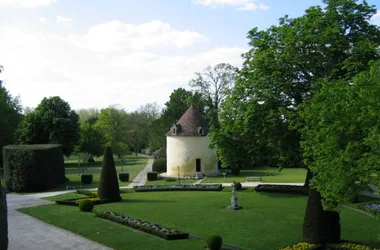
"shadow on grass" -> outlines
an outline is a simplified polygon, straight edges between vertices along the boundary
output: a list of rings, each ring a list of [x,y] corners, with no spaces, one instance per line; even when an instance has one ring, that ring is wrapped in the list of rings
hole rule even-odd
[[[160,200],[153,200],[137,199],[121,199],[123,200],[119,203],[173,203],[177,201]]]

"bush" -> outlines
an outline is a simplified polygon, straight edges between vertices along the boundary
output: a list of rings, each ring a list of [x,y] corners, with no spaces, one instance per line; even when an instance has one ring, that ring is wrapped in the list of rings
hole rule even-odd
[[[261,184],[256,187],[255,187],[254,191],[258,192],[262,192],[281,193],[287,193],[303,195],[308,195],[308,190],[310,189],[304,186],[288,185],[275,185],[265,184]]]
[[[65,174],[63,153],[61,145],[49,144],[41,144],[39,145],[8,145],[3,148],[4,166],[4,180],[8,191],[21,192],[38,192],[50,190],[61,184],[65,183]]]
[[[220,250],[222,245],[222,237],[218,235],[212,234],[210,235],[208,235],[206,239],[206,243],[209,249],[212,250]]]
[[[223,188],[221,184],[184,184],[178,185],[174,184],[172,185],[150,185],[138,186],[134,186],[134,191],[137,192],[143,192],[162,191],[221,191]]]
[[[129,173],[119,173],[119,180],[123,182],[128,182],[129,180]]]
[[[94,207],[94,203],[91,201],[87,199],[84,199],[79,201],[79,207],[80,211],[89,212],[91,212],[92,211]]]
[[[0,179],[0,249],[7,249],[8,247],[8,233],[7,214],[6,190],[2,187],[1,181]]]
[[[164,173],[162,172],[167,172],[167,159],[165,158],[157,158],[159,159],[155,159],[152,166],[152,170],[155,172]]]
[[[166,158],[166,151],[163,149],[159,149],[157,150],[152,153],[152,154],[154,158],[155,159],[162,158]]]
[[[235,186],[236,190],[241,190],[242,188],[242,184],[239,182],[235,182]]]
[[[231,174],[236,176],[240,174],[240,168],[231,168]]]
[[[157,173],[155,172],[148,172],[147,174],[147,178],[149,181],[153,181],[157,180]]]
[[[103,164],[99,182],[98,191],[98,197],[103,201],[109,202],[113,202],[120,201],[121,199],[118,180],[112,150],[110,147],[106,147],[104,154],[103,160]]]
[[[81,182],[84,184],[91,184],[93,180],[93,175],[91,174],[81,174]]]

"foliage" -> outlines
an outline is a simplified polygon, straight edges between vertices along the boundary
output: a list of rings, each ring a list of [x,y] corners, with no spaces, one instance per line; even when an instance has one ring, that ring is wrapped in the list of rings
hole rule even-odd
[[[206,243],[209,249],[212,250],[220,250],[222,246],[222,237],[219,235],[213,234],[209,234],[206,239]]]
[[[308,188],[303,186],[289,185],[274,185],[264,184],[260,184],[253,189],[257,192],[261,192],[280,193],[288,193],[293,194],[308,195],[309,191],[309,189]]]
[[[97,198],[97,191],[81,190],[80,189],[75,192],[78,194],[80,194],[88,196],[88,197]]]
[[[173,184],[175,185],[150,185],[138,186],[134,186],[134,191],[137,192],[145,192],[164,191],[215,191],[219,191],[223,189],[222,185],[220,184],[183,184],[179,185]]]
[[[162,173],[167,171],[167,162],[166,158],[157,158],[156,160],[155,158],[152,166],[152,170],[155,172]]]
[[[106,147],[104,154],[103,161],[103,165],[98,188],[98,197],[103,201],[111,202],[115,201],[116,202],[121,200],[118,181],[117,176],[115,165],[111,148],[110,147]]]
[[[19,135],[19,139],[22,144],[45,144],[50,143],[61,144],[63,149],[64,155],[69,156],[74,151],[74,147],[79,139],[79,116],[71,109],[69,104],[59,97],[55,96],[56,97],[44,98],[34,111],[26,114],[20,126]]]
[[[299,242],[301,243],[294,244],[288,247],[282,248],[278,250],[311,250],[309,249],[313,247],[317,245],[313,244],[312,244],[304,242]]]
[[[92,211],[94,207],[94,203],[91,200],[87,199],[83,199],[79,201],[79,207],[80,211],[86,212],[90,212]]]
[[[380,215],[380,202],[373,202],[369,203],[359,204],[359,208],[375,216],[376,216]]]
[[[325,10],[318,6],[308,8],[303,16],[295,18],[284,17],[280,19],[279,25],[260,31],[256,28],[249,31],[248,36],[251,49],[243,55],[245,61],[231,93],[222,104],[220,116],[221,128],[212,131],[211,141],[224,165],[232,167],[243,163],[259,165],[263,164],[283,167],[294,166],[303,166],[300,144],[300,134],[298,128],[294,128],[293,124],[298,122],[298,106],[305,100],[309,100],[320,88],[319,80],[349,79],[359,72],[368,69],[368,62],[379,58],[380,29],[369,22],[372,15],[376,13],[376,9],[365,2],[357,3],[353,0],[325,0],[326,5]]]
[[[148,181],[152,181],[157,180],[157,173],[155,172],[148,172],[147,175],[147,179]]]
[[[195,77],[191,79],[189,85],[197,91],[202,97],[207,108],[207,120],[209,120],[211,126],[217,127],[219,126],[218,115],[220,104],[221,102],[228,94],[234,83],[238,73],[238,69],[231,65],[226,63],[221,63],[214,66],[215,67],[208,66],[204,69],[202,73],[199,72],[195,73]]]
[[[1,179],[0,182],[0,249],[7,249],[8,247],[8,218],[7,209],[6,192],[1,183]]]
[[[159,237],[168,240],[174,240],[185,239],[189,237],[189,233],[185,233],[181,232],[158,225],[143,221],[137,219],[112,212],[96,212],[96,216],[105,219],[136,229],[145,232]]]
[[[242,188],[242,184],[239,182],[235,182],[235,186],[236,190],[241,190]]]
[[[19,99],[11,96],[4,86],[2,86],[0,81],[0,129],[0,169],[3,165],[3,161],[2,148],[7,145],[15,143],[15,133],[18,126],[22,119],[21,111],[21,107]],[[0,70],[1,73],[1,67]]]
[[[81,174],[81,182],[84,184],[91,184],[93,180],[93,175],[91,174]]]
[[[310,189],[307,203],[304,221],[303,226],[303,241],[308,243],[315,244],[338,243],[340,240],[340,218],[338,212],[326,211],[322,210],[321,198],[321,194],[314,189]]]
[[[378,173],[380,161],[379,152],[380,127],[379,123],[380,115],[378,111],[380,107],[380,60],[371,64],[371,69],[359,74],[351,80],[331,81],[321,82],[321,91],[314,98],[303,105],[300,112],[302,120],[302,135],[303,139],[302,146],[308,164],[314,175],[312,185],[322,194],[324,209],[336,209],[338,205],[344,202],[361,190],[364,185],[371,183],[372,175]]]
[[[76,111],[76,112],[79,116],[79,122],[80,124],[89,123],[93,125],[97,121],[99,114],[99,110],[94,108],[90,108],[88,109],[81,109]]]
[[[80,138],[76,147],[76,151],[79,152],[86,153],[90,155],[90,159],[93,156],[98,156],[102,155],[103,149],[103,136],[100,130],[92,121],[88,120],[87,121],[80,124]]]
[[[50,145],[9,145],[3,148],[4,160],[4,180],[6,184],[7,190],[17,192],[33,192],[46,191],[55,187],[65,182],[65,173],[62,149],[63,148],[59,145],[48,144]]]

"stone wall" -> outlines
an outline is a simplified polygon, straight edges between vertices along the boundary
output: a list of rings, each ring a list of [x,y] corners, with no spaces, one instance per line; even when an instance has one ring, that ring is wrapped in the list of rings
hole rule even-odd
[[[7,211],[6,192],[4,188],[3,188],[1,184],[1,179],[0,181],[0,250],[6,250],[8,247],[8,234],[7,215]]]

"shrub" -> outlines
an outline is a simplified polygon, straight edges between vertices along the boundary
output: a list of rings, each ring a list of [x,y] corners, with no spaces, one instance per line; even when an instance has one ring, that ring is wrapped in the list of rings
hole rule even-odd
[[[236,176],[240,174],[240,168],[231,168],[231,174]]]
[[[2,185],[0,179],[0,249],[7,249],[8,247],[8,233],[7,214],[7,209],[6,194],[5,190]]]
[[[281,193],[287,193],[303,195],[308,195],[308,190],[310,189],[304,186],[288,185],[275,185],[265,184],[261,184],[254,188],[254,190],[257,192],[262,192]]]
[[[159,149],[155,151],[152,153],[152,154],[155,160],[156,159],[161,158],[165,158],[166,156],[166,151],[163,149]]]
[[[98,197],[103,201],[111,202],[115,201],[120,201],[121,199],[118,180],[112,150],[110,147],[106,147],[104,154],[103,160],[103,164],[99,182],[98,191]]]
[[[159,159],[155,159],[152,166],[152,170],[155,172],[160,172],[158,173],[166,172],[167,170],[167,162],[166,158],[157,158]]]
[[[46,191],[55,187],[65,182],[65,173],[62,147],[60,145],[50,144],[41,144],[39,145],[8,145],[3,148],[4,164],[4,180],[8,191],[21,192],[35,192]]]
[[[123,182],[128,182],[129,180],[129,173],[119,173],[119,180]]]
[[[223,189],[222,185],[220,184],[184,184],[178,185],[175,184],[171,185],[150,185],[138,186],[134,186],[134,191],[137,192],[143,192],[162,191],[219,191]]]
[[[149,181],[153,181],[157,180],[157,173],[155,172],[148,172],[147,174],[147,178]]]
[[[80,211],[89,212],[91,212],[92,211],[94,207],[94,203],[91,201],[87,199],[84,199],[79,201],[79,207]]]
[[[91,174],[81,174],[81,182],[84,184],[91,184],[93,180],[93,175]]]
[[[206,243],[209,249],[212,250],[220,250],[222,245],[222,237],[218,235],[212,234],[210,235],[208,235],[206,239]]]
[[[239,182],[235,182],[235,186],[236,190],[241,190],[242,188],[242,184]]]

